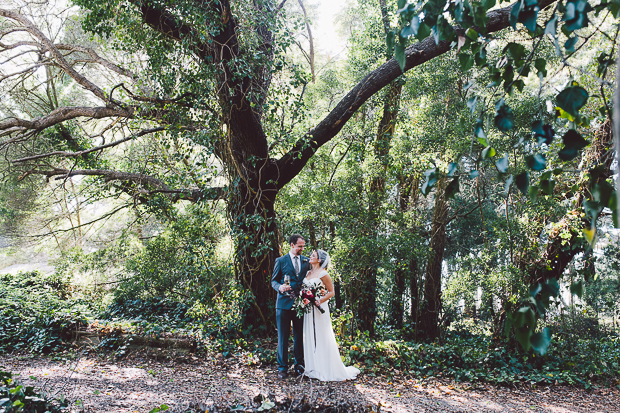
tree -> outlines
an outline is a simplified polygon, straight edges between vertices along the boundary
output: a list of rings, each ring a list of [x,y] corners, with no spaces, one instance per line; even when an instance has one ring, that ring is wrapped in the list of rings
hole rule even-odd
[[[399,42],[395,57],[368,73],[310,131],[300,129],[298,120],[304,116],[303,94],[309,77],[286,58],[292,40],[288,34],[285,1],[279,4],[272,1],[234,2],[227,0],[214,2],[138,0],[77,0],[82,28],[95,35],[98,41],[85,41],[84,37],[55,38],[29,10],[33,5],[0,9],[3,41],[0,52],[9,61],[26,65],[4,76],[7,93],[12,93],[11,107],[5,104],[0,129],[0,147],[9,161],[10,172],[22,178],[64,179],[75,176],[95,177],[108,184],[111,190],[128,194],[138,203],[164,210],[177,201],[199,202],[225,197],[236,249],[238,279],[254,295],[253,318],[267,325],[268,299],[274,295],[267,281],[280,245],[274,204],[279,192],[304,168],[315,152],[338,134],[363,103],[407,71],[452,50],[452,38],[436,30],[434,36],[418,35],[424,40],[406,47]],[[486,35],[514,26],[514,5],[498,9],[487,7],[473,19],[483,21]],[[125,149],[138,141],[144,154],[128,162],[110,161],[121,148]],[[13,87],[27,81],[31,89],[21,102]],[[535,6],[543,10],[555,1],[542,0]],[[432,0],[425,5],[427,18],[435,5]],[[97,130],[95,120],[107,120],[107,124]],[[57,96],[61,87],[75,95]],[[71,10],[63,12],[67,19],[78,12]],[[108,143],[105,137],[114,135],[122,136]],[[439,17],[436,28],[446,26]],[[465,30],[455,27],[455,32],[462,36]],[[211,168],[225,175],[213,176]],[[471,21],[471,10],[464,12]],[[134,160],[145,160],[144,167]]]

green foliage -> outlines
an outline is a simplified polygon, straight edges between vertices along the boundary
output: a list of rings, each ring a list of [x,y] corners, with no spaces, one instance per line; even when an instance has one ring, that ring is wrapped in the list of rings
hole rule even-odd
[[[128,249],[124,264],[127,275],[123,277],[114,292],[115,300],[122,303],[136,299],[149,300],[159,297],[167,297],[179,301],[186,301],[190,306],[193,301],[210,298],[232,278],[232,269],[230,263],[220,260],[216,254],[221,234],[217,217],[212,214],[206,206],[201,204],[188,207],[184,213],[175,214],[174,219],[162,228],[161,232],[142,244]]]
[[[135,322],[145,321],[148,322],[159,322],[165,325],[167,329],[172,329],[184,326],[192,319],[187,315],[189,308],[186,304],[173,301],[167,298],[154,297],[145,300],[141,299],[126,300],[122,301],[118,300],[112,303],[99,317],[104,320],[131,320]]]
[[[80,297],[71,291],[71,285],[65,280],[52,276],[46,276],[37,272],[28,272],[15,275],[6,274],[0,276],[0,352],[19,350],[37,352],[47,352],[59,349],[65,341],[70,339],[74,331],[87,323],[87,316],[92,314],[93,307],[91,302]]]
[[[446,338],[444,343],[413,343],[393,340],[375,341],[362,334],[352,338],[341,337],[340,346],[341,353],[346,363],[357,363],[367,375],[384,374],[391,375],[396,370],[407,376],[420,379],[435,377],[452,378],[458,381],[483,381],[502,384],[519,382],[542,383],[580,384],[589,387],[594,383],[613,383],[620,372],[620,338],[615,335],[598,339],[583,337],[575,343],[560,339],[555,340],[545,355],[540,356],[530,351],[514,351],[502,346],[496,346],[487,337],[473,335],[467,331],[450,333]]]
[[[251,332],[243,330],[245,323],[244,317],[250,305],[252,305],[253,299],[251,292],[236,284],[232,282],[226,286],[214,297],[210,300],[198,301],[189,309],[188,314],[190,317],[195,318],[199,329],[208,337],[221,339],[232,337],[246,336]]]
[[[12,373],[0,370],[0,413],[18,413],[22,412],[43,413],[59,413],[66,410],[68,406],[67,400],[62,397],[58,398],[53,397],[43,392],[37,392],[33,386],[25,386],[21,385],[12,378]]]

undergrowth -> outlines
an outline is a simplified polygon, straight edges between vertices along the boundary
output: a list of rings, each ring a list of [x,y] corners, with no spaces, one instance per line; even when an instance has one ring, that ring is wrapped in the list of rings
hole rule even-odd
[[[43,391],[37,391],[34,387],[21,385],[12,378],[12,373],[0,370],[0,413],[36,412],[37,413],[59,413],[65,411],[69,403],[64,397],[57,397],[51,396]]]
[[[15,350],[41,353],[60,349],[65,341],[71,338],[73,332],[88,322],[87,317],[92,313],[92,302],[81,297],[68,282],[58,277],[50,276],[35,271],[19,273],[15,275],[8,274],[0,275],[0,352],[6,352]]]

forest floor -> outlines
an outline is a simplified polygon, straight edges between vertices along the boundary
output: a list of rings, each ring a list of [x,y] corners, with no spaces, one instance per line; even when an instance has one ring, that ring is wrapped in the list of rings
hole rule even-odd
[[[0,356],[0,366],[14,374],[17,381],[43,389],[52,394],[61,394],[71,401],[78,401],[71,407],[71,412],[148,412],[164,404],[169,407],[168,412],[222,412],[239,411],[256,412],[263,402],[272,401],[273,411],[358,412],[563,412],[620,412],[620,389],[614,388],[594,387],[590,389],[561,385],[549,386],[515,385],[509,387],[480,383],[457,383],[446,380],[421,382],[397,376],[390,379],[361,374],[356,381],[323,383],[313,380],[290,377],[285,380],[278,380],[276,368],[251,366],[219,356],[201,358],[191,355],[162,360],[138,351],[118,360],[98,355],[83,354],[64,357],[10,355]]]

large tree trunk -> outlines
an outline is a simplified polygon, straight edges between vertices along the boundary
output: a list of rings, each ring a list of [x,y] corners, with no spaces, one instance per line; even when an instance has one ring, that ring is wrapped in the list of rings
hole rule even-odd
[[[430,339],[434,339],[440,336],[439,317],[442,305],[441,296],[441,283],[442,267],[446,238],[446,226],[448,207],[447,201],[445,198],[445,190],[447,183],[447,179],[443,177],[438,180],[432,226],[429,257],[425,275],[424,300],[421,317],[422,323],[422,328],[426,337]]]
[[[271,288],[270,281],[276,258],[281,254],[280,245],[274,205],[277,191],[273,189],[267,191],[263,182],[262,186],[258,180],[252,179],[245,180],[238,178],[232,191],[228,206],[228,216],[235,242],[236,274],[237,278],[244,287],[253,294],[254,300],[251,304],[247,315],[246,323],[255,327],[262,326],[269,332],[272,328],[274,323],[270,304],[275,300],[276,292]],[[250,168],[244,170],[253,172]]]

